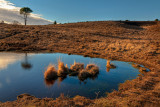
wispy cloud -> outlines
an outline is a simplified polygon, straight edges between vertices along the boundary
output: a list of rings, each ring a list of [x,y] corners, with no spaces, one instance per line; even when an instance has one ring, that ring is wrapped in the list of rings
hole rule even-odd
[[[25,58],[25,54],[21,54],[7,53],[0,53],[0,71],[7,68],[8,66],[15,63],[15,62],[23,60]],[[27,54],[29,57],[35,55],[33,54]]]
[[[23,24],[24,22],[22,15],[19,14],[20,7],[16,7],[15,4],[12,3],[6,0],[0,0],[0,20],[1,20],[11,23],[14,21],[17,21]],[[28,18],[28,20],[27,24],[32,25],[43,25],[50,24],[53,22],[48,20],[47,20],[41,17],[41,15],[37,14],[32,14],[32,12]]]

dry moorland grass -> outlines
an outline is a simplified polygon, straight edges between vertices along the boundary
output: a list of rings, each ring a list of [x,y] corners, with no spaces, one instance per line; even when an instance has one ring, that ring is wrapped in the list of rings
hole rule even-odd
[[[65,98],[61,99],[61,97],[55,100],[49,99],[40,99],[33,97],[28,96],[28,97],[25,96],[15,101],[11,102],[0,103],[0,106],[19,106],[24,105],[49,106],[53,105],[58,106],[98,106],[96,107],[105,106],[118,106],[122,107],[126,106],[141,107],[141,106],[148,107],[158,107],[160,104],[160,22],[122,22],[102,21],[104,22],[90,22],[76,23],[56,25],[36,26],[19,26],[3,24],[0,24],[0,51],[40,52],[59,52],[71,54],[77,54],[86,56],[103,58],[108,59],[116,60],[129,61],[144,65],[145,66],[150,69],[150,72],[146,73],[131,81],[127,81],[119,86],[119,90],[109,93],[107,97],[93,100],[90,100],[83,97]]]

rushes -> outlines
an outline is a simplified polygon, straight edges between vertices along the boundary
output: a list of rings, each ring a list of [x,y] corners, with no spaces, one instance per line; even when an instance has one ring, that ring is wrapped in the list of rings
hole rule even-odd
[[[106,67],[110,69],[113,69],[117,67],[113,64],[111,62],[110,64],[110,59],[109,61],[108,59]]]
[[[99,67],[97,65],[93,64],[88,64],[86,67],[86,72],[87,70],[90,74],[90,75],[94,76],[99,73]]]
[[[68,67],[65,67],[63,62],[59,60],[58,63],[58,69],[57,74],[59,77],[63,77],[67,75],[68,73]]]
[[[57,72],[55,68],[55,66],[50,64],[47,69],[44,73],[44,78],[48,80],[54,79],[57,78]]]
[[[97,77],[97,75],[99,72],[99,67],[97,65],[93,64],[87,64],[86,68],[80,71],[79,76],[78,74],[78,78],[82,81],[83,81],[88,78],[92,78]]]
[[[78,75],[79,80],[83,81],[88,78],[93,78],[97,77],[97,74],[99,74],[99,67],[97,65],[93,64],[87,64],[86,68],[84,68],[84,64],[82,63],[78,63],[74,62],[73,66],[72,64],[69,70],[67,63],[65,67],[63,62],[59,60],[58,63],[58,70],[56,70],[54,65],[49,65],[47,69],[44,73],[44,78],[47,80],[56,80],[58,78],[62,78],[67,77],[68,73],[70,77],[71,76],[76,76]],[[48,84],[48,81],[47,82]]]

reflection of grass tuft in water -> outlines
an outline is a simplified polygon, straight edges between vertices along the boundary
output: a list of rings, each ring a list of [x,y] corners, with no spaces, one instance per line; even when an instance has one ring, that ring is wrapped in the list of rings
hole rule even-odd
[[[56,80],[57,79],[48,80],[46,79],[44,80],[46,85],[50,87],[50,86],[54,85],[54,84]]]

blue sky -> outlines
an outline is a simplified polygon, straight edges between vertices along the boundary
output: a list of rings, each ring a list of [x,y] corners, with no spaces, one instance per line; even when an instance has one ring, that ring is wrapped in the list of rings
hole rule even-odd
[[[14,4],[18,7],[25,7],[25,6],[29,7],[33,10],[35,14],[41,14],[43,18],[54,21],[55,20],[60,23],[72,22],[87,21],[109,20],[127,20],[125,19],[132,20],[153,20],[157,18],[160,19],[160,0],[7,0]]]

